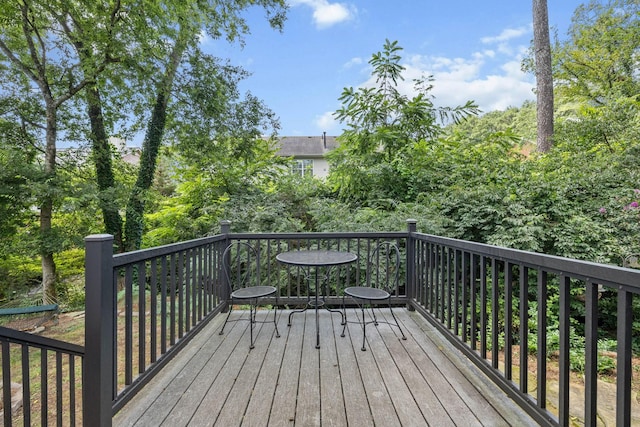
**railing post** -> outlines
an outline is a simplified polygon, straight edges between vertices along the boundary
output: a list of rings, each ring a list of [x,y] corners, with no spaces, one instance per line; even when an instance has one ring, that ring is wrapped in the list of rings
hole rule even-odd
[[[631,390],[632,368],[632,355],[633,303],[633,294],[626,291],[621,285],[618,290],[617,317],[617,374],[616,413],[616,426],[626,427],[631,425]]]
[[[112,402],[114,394],[114,381],[115,309],[115,291],[113,272],[113,236],[106,234],[86,236],[85,241],[85,350],[83,384],[83,424],[89,426],[108,427],[112,425]]]
[[[228,235],[230,232],[231,221],[227,220],[223,220],[221,221],[220,222],[221,234]]]
[[[406,255],[407,259],[406,266],[407,264],[406,273],[406,288],[405,290],[407,298],[407,309],[411,311],[415,309],[412,303],[414,297],[415,281],[415,242],[413,235],[417,230],[417,220],[413,219],[406,219],[407,227],[407,238]]]
[[[222,301],[224,301],[225,305],[222,312],[228,312],[228,301],[230,300],[229,287],[227,282],[228,278],[223,274],[222,276],[220,293]],[[231,221],[227,220],[220,221],[221,234],[225,235],[226,239],[224,245],[225,248],[230,244],[228,235],[230,232]],[[220,262],[224,263],[227,261],[223,258]],[[220,265],[220,268],[224,269],[224,265]]]

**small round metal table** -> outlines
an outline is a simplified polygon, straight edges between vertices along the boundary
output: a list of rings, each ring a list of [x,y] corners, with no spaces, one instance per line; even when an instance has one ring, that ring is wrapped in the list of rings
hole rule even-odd
[[[294,311],[289,314],[289,318],[288,325],[291,326],[291,318],[294,313],[306,311],[311,306],[315,308],[316,326],[316,348],[320,349],[319,317],[318,308],[324,305],[324,300],[319,300],[320,288],[320,277],[319,268],[325,268],[324,281],[328,281],[330,269],[331,267],[349,264],[354,262],[358,259],[357,255],[350,252],[342,251],[320,250],[300,250],[296,251],[283,252],[276,255],[276,260],[283,264],[315,269],[315,298],[312,302],[310,298],[307,305],[303,310]],[[327,310],[337,312],[342,316],[342,312],[338,310],[331,310],[325,307]],[[310,279],[309,274],[306,279]]]

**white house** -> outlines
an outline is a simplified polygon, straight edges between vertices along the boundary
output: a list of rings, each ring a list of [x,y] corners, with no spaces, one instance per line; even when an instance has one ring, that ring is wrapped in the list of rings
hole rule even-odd
[[[328,176],[329,166],[325,157],[328,152],[336,148],[338,144],[335,136],[328,136],[324,132],[321,136],[284,136],[279,139],[280,148],[277,154],[284,157],[293,157],[296,163],[295,170],[299,172],[303,176],[307,175],[322,178]]]

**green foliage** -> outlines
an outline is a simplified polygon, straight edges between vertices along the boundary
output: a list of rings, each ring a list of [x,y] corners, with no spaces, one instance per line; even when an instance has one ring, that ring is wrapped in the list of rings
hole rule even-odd
[[[339,99],[343,106],[335,112],[336,119],[348,127],[339,138],[340,146],[329,154],[331,169],[328,181],[343,199],[373,205],[379,200],[406,201],[405,195],[409,194],[407,182],[398,170],[410,156],[406,154],[416,142],[436,139],[442,132],[442,123],[446,121],[459,122],[466,117],[478,113],[478,107],[470,101],[463,106],[453,107],[435,107],[431,93],[433,77],[429,76],[414,80],[414,91],[416,95],[411,98],[401,93],[398,86],[403,79],[400,53],[402,49],[397,42],[386,40],[382,51],[373,54],[369,62],[372,67],[372,74],[376,86],[356,89],[345,87]]]
[[[592,0],[576,8],[569,32],[569,39],[564,42],[558,42],[553,50],[554,62],[554,78],[559,84],[559,92],[563,96],[600,105],[604,105],[604,100],[614,94],[621,97],[635,97],[640,91],[640,81],[637,73],[638,63],[637,47],[640,36],[640,6],[636,0],[617,0],[606,2]]]
[[[520,107],[512,106],[503,111],[493,111],[477,116],[471,116],[453,126],[449,126],[444,129],[445,134],[459,140],[462,139],[474,143],[481,143],[490,135],[508,134],[512,135],[515,143],[522,144],[536,144],[536,104],[532,101],[525,101]]]
[[[40,262],[37,258],[27,258],[23,256],[9,255],[0,258],[0,300],[5,301],[25,294],[40,284],[42,272]]]

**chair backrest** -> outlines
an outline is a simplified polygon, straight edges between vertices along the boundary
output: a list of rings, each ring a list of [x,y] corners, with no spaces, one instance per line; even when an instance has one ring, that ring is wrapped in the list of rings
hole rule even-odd
[[[397,289],[400,275],[401,260],[399,248],[395,243],[387,241],[379,243],[373,250],[369,258],[369,262],[367,278],[367,286],[383,289],[391,294],[395,294]]]
[[[253,246],[247,242],[243,241],[234,241],[226,247],[223,253],[223,269],[226,281],[231,291],[260,284],[260,264],[259,251]]]

